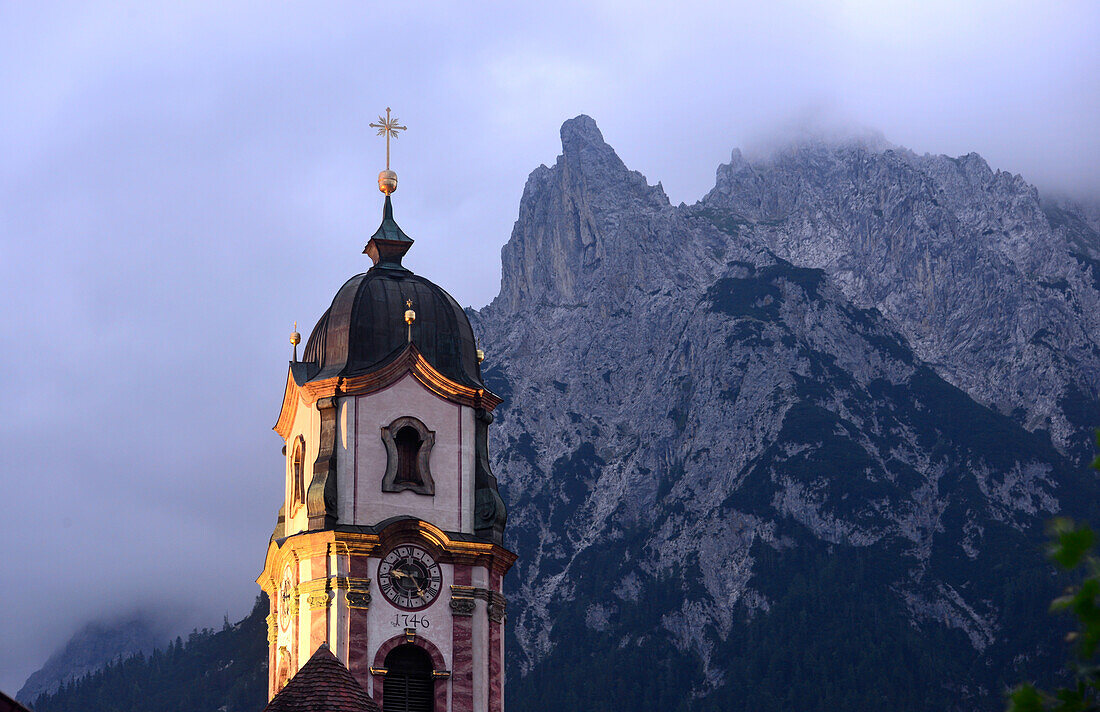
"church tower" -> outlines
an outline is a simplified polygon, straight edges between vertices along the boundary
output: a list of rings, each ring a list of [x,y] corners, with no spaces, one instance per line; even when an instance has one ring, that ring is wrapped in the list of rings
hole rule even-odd
[[[376,127],[387,136],[387,169],[379,175],[379,187],[385,195],[382,222],[364,249],[374,266],[346,281],[315,326],[298,361],[295,333],[295,356],[289,367],[282,407],[275,430],[285,441],[284,501],[258,583],[269,596],[269,698],[275,695],[324,643],[384,711],[503,712],[504,599],[501,580],[517,557],[502,546],[506,512],[488,462],[488,429],[500,399],[485,387],[480,372],[481,357],[466,313],[445,290],[403,267],[402,258],[414,243],[395,222],[391,197],[398,181],[388,165],[389,135],[403,128],[387,115]]]

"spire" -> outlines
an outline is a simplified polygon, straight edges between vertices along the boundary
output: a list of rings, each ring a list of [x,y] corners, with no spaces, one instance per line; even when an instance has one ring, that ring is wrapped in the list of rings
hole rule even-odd
[[[387,193],[385,197],[382,222],[365,247],[363,253],[369,255],[377,268],[402,270],[407,270],[401,264],[401,259],[410,248],[414,241],[403,232],[394,219],[391,198]]]
[[[375,267],[386,269],[407,270],[401,264],[401,259],[414,242],[401,229],[394,220],[391,197],[397,186],[397,174],[390,169],[390,138],[396,139],[399,131],[407,130],[405,125],[399,125],[397,117],[391,117],[391,109],[387,106],[385,118],[378,116],[378,123],[371,123],[370,127],[378,129],[378,135],[384,135],[386,139],[386,169],[379,174],[378,180],[379,190],[385,194],[382,223],[369,240],[363,251],[373,260]]]
[[[378,129],[377,134],[386,136],[386,169],[379,174],[378,181],[380,191],[388,196],[396,190],[397,184],[397,174],[390,169],[390,138],[396,139],[400,131],[407,130],[406,126],[399,124],[396,117],[391,117],[391,109],[386,107],[386,117],[378,116],[378,123],[370,123],[370,127]]]

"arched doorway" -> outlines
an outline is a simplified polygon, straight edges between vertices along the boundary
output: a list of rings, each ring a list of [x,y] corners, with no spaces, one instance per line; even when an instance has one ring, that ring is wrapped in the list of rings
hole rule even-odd
[[[404,644],[395,648],[387,654],[384,665],[387,671],[383,681],[382,699],[384,712],[434,712],[434,689],[433,666],[430,655],[424,649],[412,644]]]

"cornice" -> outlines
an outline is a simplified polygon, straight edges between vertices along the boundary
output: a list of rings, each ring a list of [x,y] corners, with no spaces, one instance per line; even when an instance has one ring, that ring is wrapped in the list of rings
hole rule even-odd
[[[381,390],[393,384],[409,373],[428,390],[446,400],[475,408],[491,411],[502,402],[501,398],[485,388],[473,388],[454,381],[433,367],[413,343],[409,343],[399,355],[383,367],[362,375],[350,377],[337,376],[308,382],[298,387],[288,367],[288,378],[281,411],[274,429],[285,439],[289,438],[299,401],[307,405],[312,405],[322,398],[349,395],[365,395]]]
[[[298,405],[301,399],[300,390],[294,380],[290,367],[288,367],[287,378],[282,405],[278,419],[273,429],[285,440],[289,439],[295,418]]]
[[[331,555],[347,555],[359,557],[381,556],[382,550],[404,542],[420,542],[428,545],[442,562],[462,565],[483,566],[501,574],[505,573],[517,559],[517,555],[501,546],[493,543],[452,538],[447,532],[427,522],[412,518],[394,521],[377,533],[370,533],[327,530],[304,532],[270,542],[265,560],[264,572],[257,578],[257,584],[270,592],[278,586],[283,566],[289,561]]]

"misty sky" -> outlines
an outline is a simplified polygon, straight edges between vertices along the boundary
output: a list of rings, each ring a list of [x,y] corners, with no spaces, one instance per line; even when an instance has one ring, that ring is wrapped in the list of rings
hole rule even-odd
[[[510,234],[526,175],[559,154],[559,124],[580,112],[593,116],[627,165],[662,183],[674,202],[695,202],[713,185],[715,167],[736,147],[766,146],[806,127],[867,127],[919,152],[983,154],[994,167],[1021,173],[1044,190],[1100,197],[1100,2],[913,1],[679,3],[559,2],[536,11],[513,3],[298,2],[64,3],[0,0],[0,364],[7,402],[0,415],[4,494],[0,538],[0,689],[12,693],[83,621],[145,607],[165,613],[182,628],[240,618],[251,604],[282,491],[281,440],[271,431],[281,403],[292,323],[307,333],[345,279],[370,265],[360,250],[381,217],[375,178],[384,161],[384,146],[367,125],[388,105],[410,129],[393,146],[396,218],[416,242],[405,264],[448,288],[461,303],[478,307],[493,299],[499,287],[499,250]]]

